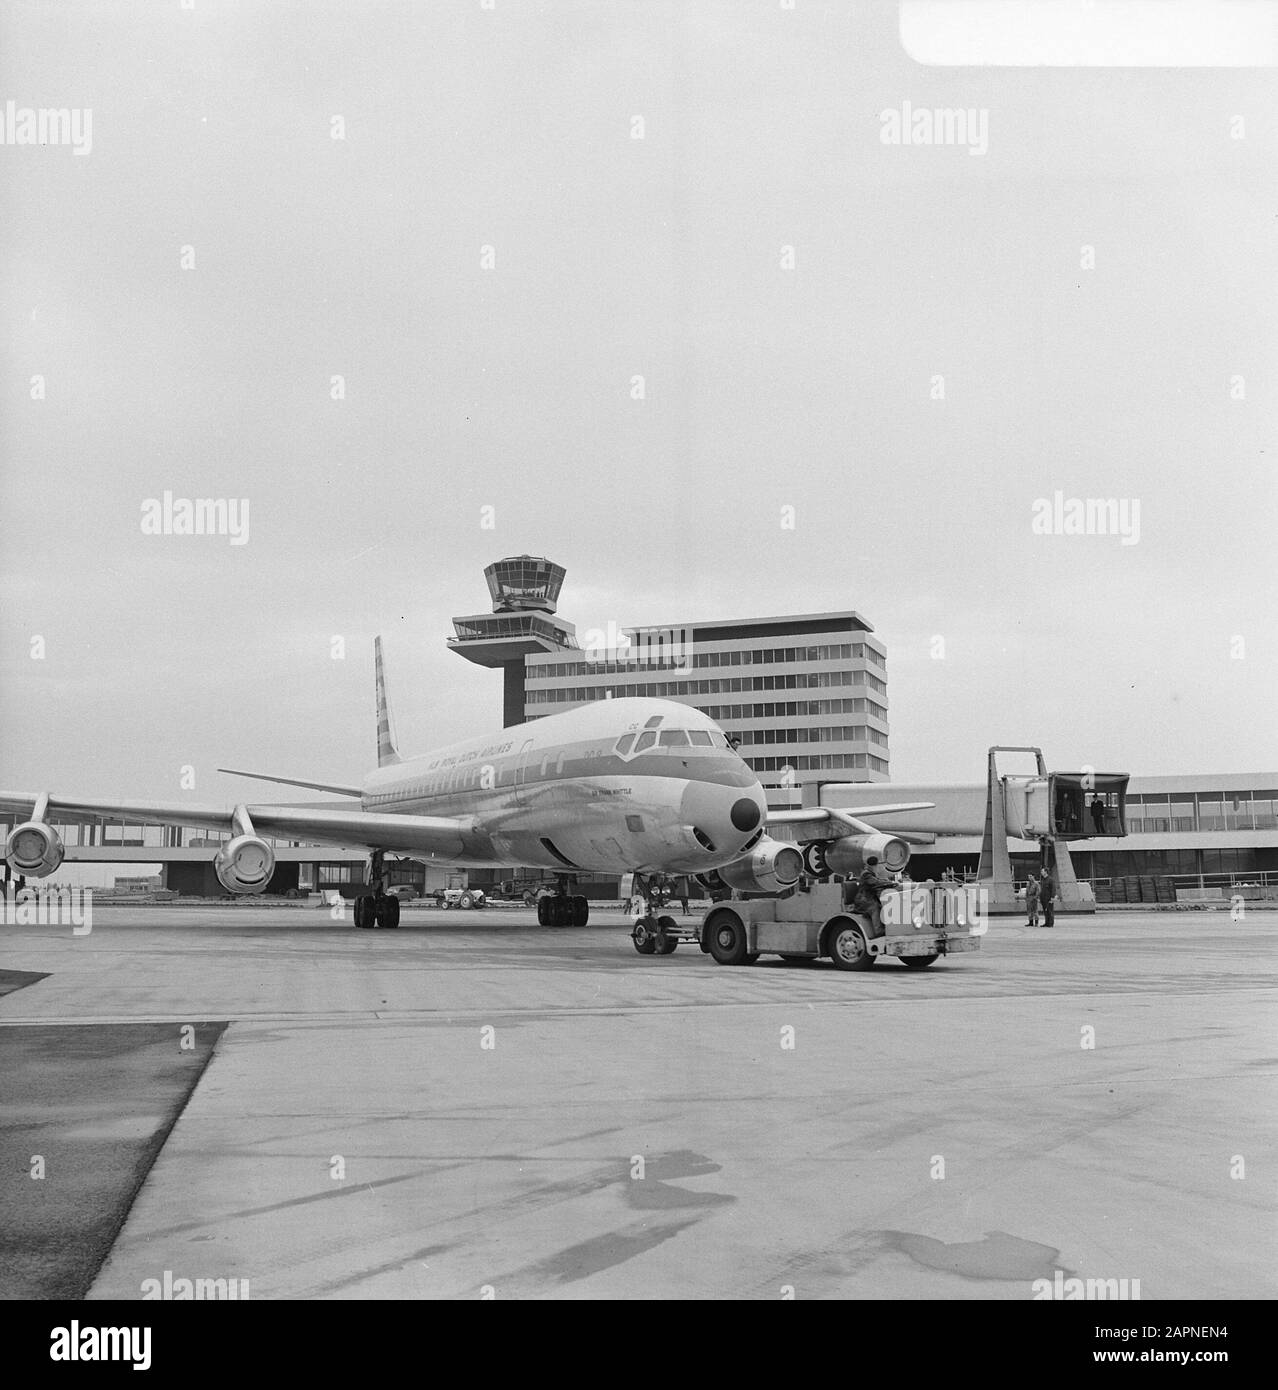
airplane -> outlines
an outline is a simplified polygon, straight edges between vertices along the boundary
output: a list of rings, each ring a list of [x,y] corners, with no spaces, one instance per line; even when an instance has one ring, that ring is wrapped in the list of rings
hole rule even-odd
[[[462,867],[538,867],[555,873],[560,891],[538,902],[540,925],[579,926],[588,922],[587,899],[567,891],[578,873],[632,874],[648,908],[639,923],[659,936],[657,885],[666,874],[694,875],[745,891],[778,892],[796,883],[806,866],[797,846],[766,835],[768,824],[825,821],[833,860],[847,869],[874,851],[890,853],[903,839],[882,835],[857,817],[858,808],[770,812],[759,780],[716,723],[696,708],[672,701],[637,697],[599,701],[405,759],[399,753],[387,697],[381,637],[374,639],[378,764],[356,787],[219,768],[236,775],[358,799],[358,808],[237,803],[232,807],[80,798],[51,793],[0,793],[0,811],[28,817],[6,837],[4,858],[15,874],[43,879],[58,869],[65,851],[50,819],[99,816],[231,832],[213,859],[217,879],[232,894],[264,892],[275,870],[275,854],[264,835],[369,850],[366,891],[354,900],[354,922],[359,929],[398,927],[400,900],[385,890],[385,854]],[[927,808],[929,801],[875,807],[880,814]]]

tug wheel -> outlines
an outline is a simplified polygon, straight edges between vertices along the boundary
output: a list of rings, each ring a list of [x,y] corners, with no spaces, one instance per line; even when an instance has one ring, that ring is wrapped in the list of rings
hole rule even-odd
[[[703,930],[708,934],[709,950],[716,962],[722,965],[734,966],[747,963],[748,957],[746,932],[744,924],[735,912],[726,910],[714,913]]]
[[[866,971],[873,967],[876,958],[869,953],[865,937],[860,927],[850,920],[844,919],[832,925],[828,937],[828,953],[836,968],[848,971]]]

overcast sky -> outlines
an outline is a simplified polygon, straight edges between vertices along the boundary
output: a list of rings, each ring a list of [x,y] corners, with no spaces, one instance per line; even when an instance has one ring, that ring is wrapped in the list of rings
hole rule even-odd
[[[383,632],[402,748],[415,752],[500,725],[501,679],[446,650],[451,617],[487,608],[482,565],[504,554],[546,554],[569,570],[559,611],[584,628],[856,608],[888,644],[893,779],[980,780],[990,742],[1042,743],[1051,763],[1157,775],[1278,769],[1275,551],[1278,349],[1278,117],[1273,70],[925,68],[901,50],[894,6],[750,0],[349,3],[51,4],[10,0],[0,21],[0,102],[92,110],[92,148],[0,146],[2,565],[0,786],[220,802],[243,785],[215,774],[218,763],[349,782],[375,761],[371,637]],[[142,506],[163,496],[249,499],[249,538],[143,534]],[[883,115],[905,104],[986,111],[987,148],[885,144]],[[1034,533],[1034,503],[1055,495],[1139,503],[1139,537]]]

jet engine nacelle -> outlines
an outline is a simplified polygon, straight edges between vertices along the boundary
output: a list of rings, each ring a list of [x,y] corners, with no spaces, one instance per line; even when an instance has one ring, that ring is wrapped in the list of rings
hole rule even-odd
[[[19,824],[8,836],[5,847],[5,858],[12,871],[20,875],[42,879],[54,872],[63,862],[65,851],[62,841],[53,828],[39,820]]]
[[[911,851],[907,842],[890,835],[879,833],[847,836],[823,845],[824,859],[829,872],[845,877],[852,877],[862,872],[869,857],[877,857],[881,866],[891,873],[902,871],[908,863]]]
[[[215,874],[224,888],[235,894],[250,894],[264,891],[274,872],[275,862],[274,852],[264,839],[256,835],[244,834],[232,838],[214,857]]]
[[[718,869],[719,876],[729,887],[742,891],[765,893],[778,892],[795,885],[803,871],[803,861],[801,853],[795,845],[770,839],[765,837],[746,855]]]

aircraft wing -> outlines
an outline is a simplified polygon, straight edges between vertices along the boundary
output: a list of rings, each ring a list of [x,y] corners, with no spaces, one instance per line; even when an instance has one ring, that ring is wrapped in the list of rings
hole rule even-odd
[[[888,804],[860,807],[836,808],[816,807],[787,810],[768,810],[767,818],[768,824],[797,824],[847,820],[860,816],[875,814],[896,814],[934,808],[935,802],[914,802]]]
[[[931,802],[911,802],[862,807],[836,808],[816,807],[787,810],[769,810],[766,821],[770,825],[805,825],[822,826],[841,834],[850,830],[863,834],[880,834],[876,827],[859,817],[863,815],[897,814],[930,809],[936,805]],[[935,834],[924,831],[892,831],[895,837],[914,844],[930,844],[935,842]]]
[[[461,853],[463,835],[475,827],[472,818],[433,817],[367,812],[342,807],[327,809],[239,803],[235,808],[189,804],[81,799],[49,794],[41,818],[54,821],[80,816],[113,818],[146,824],[161,824],[231,831],[233,814],[242,805],[257,834],[344,846],[451,857]],[[46,801],[45,794],[0,792],[0,813],[29,818],[38,804]]]

